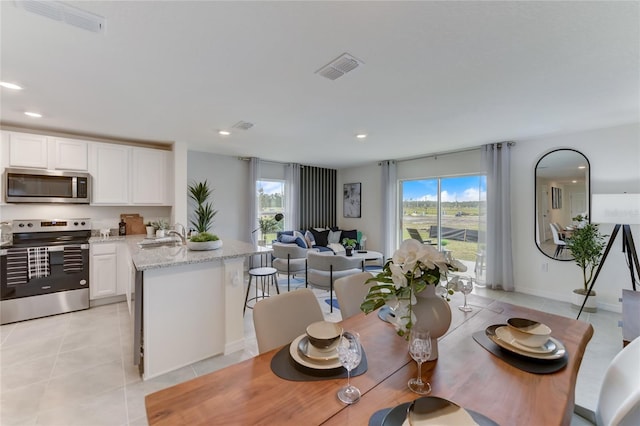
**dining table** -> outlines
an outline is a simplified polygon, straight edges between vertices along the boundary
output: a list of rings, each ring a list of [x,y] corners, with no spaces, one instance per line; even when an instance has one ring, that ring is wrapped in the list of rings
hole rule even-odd
[[[462,294],[456,293],[451,298],[452,322],[446,334],[438,339],[438,359],[422,364],[423,380],[428,380],[432,388],[430,395],[446,399],[465,409],[479,413],[499,425],[569,425],[574,407],[574,393],[578,371],[587,345],[594,332],[590,323],[472,294],[467,297],[473,311],[463,313],[456,307],[462,304]],[[281,348],[275,349],[219,370],[147,395],[145,401],[149,425],[371,425],[372,416],[382,410],[415,400],[420,397],[407,387],[408,380],[417,375],[417,364],[409,357],[406,339],[397,335],[393,326],[374,313],[366,315],[362,313],[340,322],[344,330],[357,331],[368,362],[366,373],[351,378],[351,383],[360,389],[362,397],[352,405],[343,404],[336,396],[339,389],[346,384],[346,378],[327,378],[323,380],[295,381],[282,379],[272,371],[271,362]],[[511,317],[528,318],[548,325],[552,330],[552,336],[563,344],[566,350],[566,365],[558,371],[542,374],[527,372],[508,363],[479,344],[472,336],[495,324],[504,324]]]

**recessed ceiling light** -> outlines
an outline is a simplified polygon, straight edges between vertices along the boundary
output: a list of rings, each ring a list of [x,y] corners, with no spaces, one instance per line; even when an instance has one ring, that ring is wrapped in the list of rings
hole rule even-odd
[[[581,169],[586,169],[586,166],[582,165],[577,168]]]
[[[21,90],[24,89],[20,86],[16,84],[2,81],[0,81],[0,86],[10,89],[15,90]]]
[[[362,140],[366,138],[367,136],[367,134],[363,133],[358,133],[357,135],[356,133],[356,138]]]
[[[220,130],[218,133],[223,136],[229,136],[231,133],[228,131],[224,130]]]
[[[37,118],[41,118],[42,116],[41,114],[34,112],[25,112],[24,114],[30,117]]]
[[[575,183],[573,184],[577,183],[577,180],[572,180],[572,183]]]

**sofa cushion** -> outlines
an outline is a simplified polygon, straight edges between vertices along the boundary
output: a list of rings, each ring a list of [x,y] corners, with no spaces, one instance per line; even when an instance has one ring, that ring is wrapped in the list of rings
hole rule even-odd
[[[295,243],[296,241],[296,237],[292,235],[283,234],[282,236],[281,234],[279,241],[283,243]]]
[[[298,231],[294,231],[293,234],[293,235],[296,239],[295,241],[300,247],[305,248],[309,248],[303,234],[302,233]]]
[[[343,230],[342,233],[342,239],[347,238],[357,240],[357,230]]]
[[[314,247],[316,244],[315,239],[312,232],[309,230],[307,230],[304,235],[306,241],[308,246],[310,247]]]
[[[282,242],[281,238],[282,238],[283,235],[286,235],[293,236],[293,231],[277,231],[277,238],[276,238],[278,242]]]
[[[341,239],[341,231],[339,230],[330,230],[328,236],[328,244],[336,244],[340,243]]]
[[[325,246],[325,248],[328,244],[328,240],[329,230],[317,231],[316,229],[312,229],[310,230],[314,237],[316,245],[321,246]]]

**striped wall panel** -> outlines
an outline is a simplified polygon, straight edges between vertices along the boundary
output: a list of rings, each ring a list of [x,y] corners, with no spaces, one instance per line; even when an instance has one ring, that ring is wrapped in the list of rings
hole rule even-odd
[[[336,201],[337,171],[333,169],[329,169],[309,166],[302,166],[300,173],[300,229],[306,229],[312,227],[330,227],[336,225]]]

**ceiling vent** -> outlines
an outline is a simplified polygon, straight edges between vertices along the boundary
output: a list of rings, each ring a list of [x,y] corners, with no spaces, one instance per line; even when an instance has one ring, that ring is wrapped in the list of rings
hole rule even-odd
[[[316,73],[331,80],[335,80],[340,77],[356,68],[360,65],[364,63],[346,52],[334,60],[316,71]]]
[[[33,13],[58,21],[96,33],[105,33],[106,18],[87,12],[77,8],[57,1],[37,0],[22,0],[20,1],[15,1],[16,6],[20,7],[29,12]]]
[[[244,130],[247,130],[253,127],[253,123],[242,121],[240,121],[238,122],[231,127]]]

